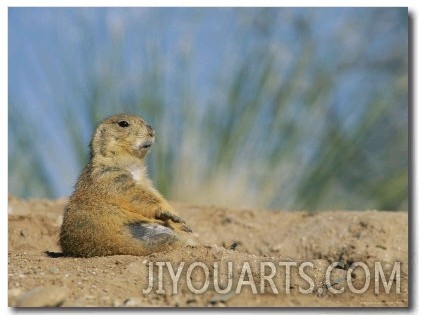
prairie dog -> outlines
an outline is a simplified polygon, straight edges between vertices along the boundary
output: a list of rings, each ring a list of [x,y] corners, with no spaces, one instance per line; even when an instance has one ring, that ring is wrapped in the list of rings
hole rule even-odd
[[[185,243],[185,239],[191,230],[155,188],[147,175],[145,162],[145,158],[154,142],[155,138],[155,131],[140,117],[124,114],[119,114],[106,118],[97,128],[91,140],[91,158],[78,180],[74,190],[65,209],[60,235],[60,244],[65,255],[83,257],[115,255],[146,255],[156,252],[174,248]]]

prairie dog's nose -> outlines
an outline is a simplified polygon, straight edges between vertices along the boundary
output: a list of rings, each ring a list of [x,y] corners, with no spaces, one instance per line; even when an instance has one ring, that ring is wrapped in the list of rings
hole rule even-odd
[[[148,135],[152,137],[156,136],[155,135],[155,130],[149,125],[147,125],[148,131]]]

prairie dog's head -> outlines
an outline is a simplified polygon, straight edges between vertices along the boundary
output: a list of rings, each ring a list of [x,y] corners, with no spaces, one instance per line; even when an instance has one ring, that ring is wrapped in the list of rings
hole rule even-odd
[[[93,136],[91,143],[92,157],[99,155],[106,157],[130,156],[143,159],[149,151],[151,146],[154,142],[155,138],[155,132],[152,127],[145,122],[141,117],[125,114],[118,114],[106,118],[97,128]]]

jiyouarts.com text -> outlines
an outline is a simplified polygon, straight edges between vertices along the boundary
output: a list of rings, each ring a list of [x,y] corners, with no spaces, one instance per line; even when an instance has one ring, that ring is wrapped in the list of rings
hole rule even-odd
[[[365,292],[373,285],[375,294],[388,294],[392,292],[400,295],[401,279],[401,262],[394,262],[392,270],[385,272],[380,262],[375,262],[371,269],[365,262],[353,262],[346,271],[342,262],[331,263],[324,271],[320,285],[316,283],[314,278],[310,275],[315,265],[311,262],[296,262],[292,261],[274,262],[261,261],[255,268],[259,271],[255,282],[253,267],[249,262],[238,264],[238,268],[234,268],[236,264],[229,260],[225,266],[217,261],[210,268],[203,262],[181,263],[175,267],[171,262],[149,262],[147,285],[143,290],[144,295],[153,292],[157,294],[166,294],[167,289],[173,294],[177,294],[179,285],[186,285],[189,290],[196,294],[201,294],[213,287],[218,294],[227,294],[232,290],[238,295],[244,287],[249,288],[253,294],[264,294],[267,289],[274,294],[291,294],[295,289],[302,294],[322,293],[326,290],[333,294],[341,294],[347,290],[355,294],[361,294]],[[364,275],[362,283],[355,286],[353,279],[353,275],[356,269]],[[335,269],[343,270],[345,275],[340,277],[337,282],[332,279],[332,274]],[[201,280],[194,281],[194,273],[203,275]],[[297,283],[302,285],[294,285],[294,277],[299,278]],[[166,276],[171,279],[171,286],[169,281],[165,281]],[[345,285],[336,286],[336,283],[345,283]],[[225,277],[221,277],[221,273],[225,272]],[[279,272],[282,276],[278,277]]]

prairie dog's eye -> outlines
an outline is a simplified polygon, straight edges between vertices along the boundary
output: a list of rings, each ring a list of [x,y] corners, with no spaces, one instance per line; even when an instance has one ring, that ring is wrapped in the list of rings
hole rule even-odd
[[[124,128],[129,126],[129,123],[127,121],[123,120],[124,121],[119,121],[118,124],[119,126]]]

